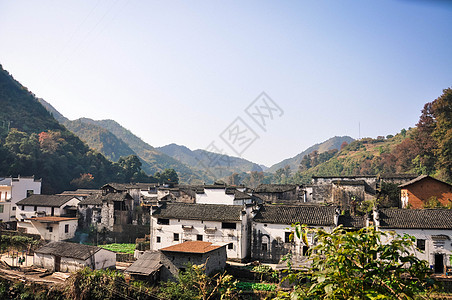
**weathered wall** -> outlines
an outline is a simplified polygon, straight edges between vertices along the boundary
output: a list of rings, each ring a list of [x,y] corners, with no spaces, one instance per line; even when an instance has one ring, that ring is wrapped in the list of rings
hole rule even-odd
[[[433,196],[435,197],[444,205],[450,204],[452,200],[452,188],[450,185],[443,183],[431,178],[426,178],[401,190],[402,199],[402,203],[406,204],[408,199],[408,204],[413,208],[423,208],[424,204]]]

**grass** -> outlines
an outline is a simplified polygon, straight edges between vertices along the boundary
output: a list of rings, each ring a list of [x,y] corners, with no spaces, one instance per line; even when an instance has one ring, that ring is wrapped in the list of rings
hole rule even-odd
[[[272,291],[276,289],[276,285],[275,284],[263,283],[243,282],[238,282],[236,286],[239,290],[253,290],[268,291]]]
[[[136,246],[136,244],[132,244],[120,243],[122,244],[112,243],[114,244],[99,245],[99,247],[115,252],[122,253],[129,253],[133,254]]]

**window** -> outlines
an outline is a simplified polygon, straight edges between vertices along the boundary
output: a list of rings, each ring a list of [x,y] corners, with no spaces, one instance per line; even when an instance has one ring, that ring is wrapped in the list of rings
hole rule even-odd
[[[48,231],[51,232],[53,232],[53,227],[48,227]]]
[[[13,206],[12,209],[14,212],[16,210],[16,206]]]
[[[0,205],[0,213],[3,213],[4,211],[4,205]]]
[[[37,206],[34,206],[34,211],[37,211]]]
[[[21,210],[24,210],[24,205],[22,205],[21,208]]]
[[[161,237],[159,236],[156,237],[156,242],[159,243],[161,243]]]
[[[157,220],[157,224],[164,225],[169,225],[169,219],[158,218]]]
[[[68,233],[69,231],[69,226],[67,223],[65,226],[65,233]]]
[[[26,195],[26,197],[29,197],[34,194],[34,191],[32,190],[27,190]]]
[[[291,232],[285,232],[285,243],[290,243],[291,242],[290,235],[291,237]]]
[[[307,256],[308,255],[307,252],[309,249],[309,247],[307,246],[303,246],[302,249],[302,256]]]
[[[203,235],[197,235],[197,241],[203,241]]]
[[[417,239],[416,244],[417,242],[417,248],[420,250],[425,251],[425,239]]]
[[[228,249],[233,249],[233,243],[229,243],[228,245]]]
[[[268,248],[268,244],[266,243],[262,243],[261,245],[261,249],[263,252],[267,252]]]
[[[174,239],[174,241],[179,241],[179,233],[174,233],[173,237]]]
[[[222,228],[225,229],[236,229],[236,223],[224,222],[222,222]]]

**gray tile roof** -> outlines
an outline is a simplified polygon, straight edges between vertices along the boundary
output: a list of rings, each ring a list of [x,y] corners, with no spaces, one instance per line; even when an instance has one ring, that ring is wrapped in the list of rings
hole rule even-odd
[[[65,242],[51,242],[35,251],[37,253],[53,255],[57,255],[63,257],[67,257],[85,260],[97,252],[101,250],[101,248],[94,246],[75,243]]]
[[[264,223],[287,224],[289,225],[298,222],[302,224],[317,226],[329,226],[334,225],[335,207],[304,205],[291,206],[285,205],[263,205],[254,218],[254,222]]]
[[[366,223],[366,216],[349,216],[341,215],[339,216],[338,225],[343,225],[343,227],[348,228],[355,228],[357,229],[365,227]]]
[[[120,193],[108,193],[107,195],[97,194],[92,194],[86,197],[86,198],[79,202],[79,205],[101,205],[103,201],[111,202],[114,201],[124,201],[132,198],[127,192],[124,192]]]
[[[242,206],[234,205],[226,205],[204,204],[171,203],[165,203],[153,213],[153,216],[160,218],[187,219],[191,220],[230,221],[239,222],[242,212]]]
[[[125,270],[126,273],[142,275],[148,276],[159,269],[163,265],[160,263],[161,259],[161,252],[157,251],[146,251],[134,263]]]
[[[256,193],[280,193],[289,191],[293,190],[297,188],[297,185],[291,184],[260,184],[255,190]]]
[[[74,198],[77,198],[73,195],[47,195],[35,194],[28,197],[17,202],[17,205],[29,205],[34,206],[55,207],[59,207],[63,205],[69,201]]]
[[[379,213],[380,228],[407,229],[452,229],[452,209],[381,209]]]
[[[401,187],[399,188],[406,187],[413,184],[421,181],[425,179],[430,179],[441,183],[446,185],[451,186],[451,185],[447,183],[440,180],[439,180],[427,175],[421,175],[414,179],[407,182],[398,186]]]
[[[235,189],[234,196],[234,200],[244,200],[253,198],[248,194],[237,190],[236,191]]]

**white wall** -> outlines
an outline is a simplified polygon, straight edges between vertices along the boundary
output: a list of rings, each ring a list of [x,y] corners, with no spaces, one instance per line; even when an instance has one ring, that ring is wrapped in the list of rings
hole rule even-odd
[[[95,262],[95,269],[97,269],[114,268],[116,264],[116,253],[113,252],[105,249],[102,249],[97,252],[96,252],[94,256]],[[91,262],[89,261],[89,262],[91,266]]]
[[[11,203],[9,202],[1,202],[0,200],[0,211],[3,211],[1,212],[0,213],[0,221],[2,221],[6,222],[10,220],[11,210]]]
[[[427,261],[429,266],[433,266],[435,263],[434,258],[434,254],[444,254],[446,259],[444,260],[445,266],[451,266],[450,259],[452,252],[452,247],[451,240],[446,240],[442,243],[435,242],[431,237],[433,235],[445,235],[452,239],[452,229],[448,230],[416,229],[385,229],[381,231],[393,231],[397,234],[401,236],[407,234],[413,236],[417,239],[425,239],[425,251],[419,251],[413,248],[411,252],[415,254],[417,258]],[[382,242],[388,241],[388,238],[382,238]]]
[[[22,205],[18,205],[17,210],[17,218],[20,222],[23,219],[30,218],[34,216],[37,216],[37,212],[45,212],[46,217],[47,216],[51,216],[52,214],[52,207],[44,206],[37,206],[36,212],[34,209],[35,205],[23,205],[24,210],[23,208],[22,210]],[[53,216],[60,216],[60,215],[65,213],[64,207],[67,206],[73,206],[77,207],[77,206],[80,201],[78,198],[75,197],[70,200],[59,207],[54,207],[54,212]]]
[[[225,189],[210,189],[206,188],[204,189],[205,193],[203,194],[196,194],[196,203],[199,204],[214,204],[233,205],[234,203],[234,194],[230,195],[225,193]]]
[[[188,240],[193,241],[197,241],[197,235],[203,235],[203,241],[215,243],[233,243],[233,249],[227,249],[227,255],[228,259],[241,259],[245,258],[247,249],[243,246],[246,242],[242,241],[246,236],[246,228],[243,228],[241,220],[236,222],[236,229],[222,229],[222,222],[216,221],[187,220],[181,219],[169,219],[170,225],[163,225],[157,224],[157,218],[153,217],[151,218],[152,225],[152,230],[151,234],[152,242],[152,250],[156,250],[181,243]],[[193,226],[193,229],[187,230],[182,229],[182,225],[189,226]],[[179,233],[179,241],[174,241],[174,233]],[[206,231],[205,228],[216,228],[216,230],[210,231]],[[160,237],[161,242],[157,244],[157,237]]]
[[[38,221],[34,220],[26,220],[17,224],[18,228],[25,228],[26,232],[32,234],[37,234],[41,235],[42,239],[49,241],[60,241],[69,239],[74,238],[78,223],[78,220],[73,220],[61,221],[57,223],[42,223]],[[69,225],[69,229],[67,233],[65,231],[65,225]],[[52,233],[47,229],[50,227],[52,228]]]

